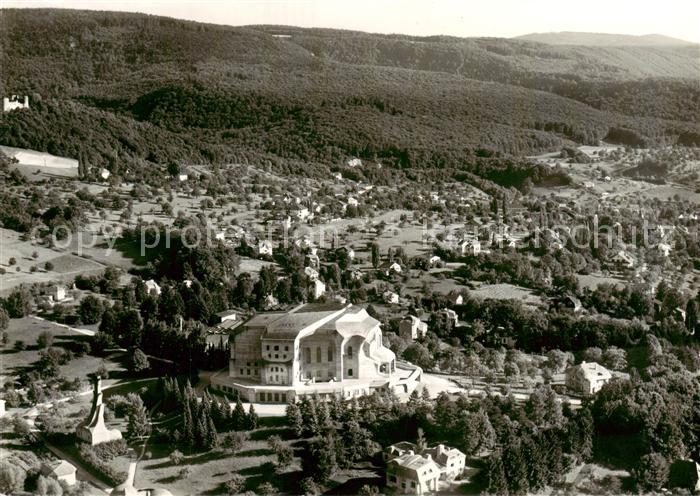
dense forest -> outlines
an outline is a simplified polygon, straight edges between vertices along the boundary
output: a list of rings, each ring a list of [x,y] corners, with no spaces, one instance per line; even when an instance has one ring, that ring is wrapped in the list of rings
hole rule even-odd
[[[338,166],[351,156],[399,169],[437,168],[466,171],[487,178],[489,169],[471,167],[474,157],[523,155],[577,143],[596,144],[601,138],[635,146],[700,143],[700,90],[696,47],[562,47],[515,40],[489,39],[425,38],[278,27],[232,28],[136,14],[57,10],[4,10],[0,11],[2,72],[0,83],[3,94],[30,94],[31,109],[6,113],[0,121],[0,144],[37,149],[80,159],[89,166],[109,168],[113,173],[152,169],[171,162],[192,163],[258,162],[293,171]]]

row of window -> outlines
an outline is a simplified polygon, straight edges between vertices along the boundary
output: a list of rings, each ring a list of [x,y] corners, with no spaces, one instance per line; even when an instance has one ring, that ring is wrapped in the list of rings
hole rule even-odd
[[[274,345],[273,347],[273,351],[280,351],[280,346],[278,345]],[[284,351],[289,351],[289,346],[287,345],[284,346]],[[270,345],[266,345],[266,351],[270,351],[271,347]]]
[[[304,348],[305,363],[310,364],[312,361],[312,350],[309,346]],[[327,361],[331,363],[334,359],[334,349],[329,347],[327,350]],[[316,362],[321,364],[322,360],[322,348],[317,346],[316,351]],[[347,349],[347,354],[348,358],[353,358],[353,350],[350,345]]]
[[[268,353],[267,355],[268,359],[272,359],[273,358],[273,354],[272,353]],[[283,354],[282,357],[283,361],[287,359],[287,354]],[[274,359],[279,359],[279,354],[275,353],[274,355]]]
[[[417,487],[415,481],[404,481],[403,485],[407,490],[409,487],[409,483],[411,488],[415,488]],[[390,478],[389,476],[391,482],[395,484],[399,481],[398,480],[396,476],[391,475]]]
[[[246,375],[250,376],[250,375],[254,375],[257,376],[258,374],[258,368],[252,369],[252,374],[251,373],[251,369],[249,368],[245,369],[245,371],[242,367],[240,370],[240,374],[241,376]]]

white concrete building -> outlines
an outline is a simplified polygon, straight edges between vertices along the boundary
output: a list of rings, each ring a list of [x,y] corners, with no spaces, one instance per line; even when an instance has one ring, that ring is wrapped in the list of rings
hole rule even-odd
[[[216,373],[211,380],[213,387],[227,393],[237,392],[248,401],[272,403],[285,403],[305,395],[317,394],[321,397],[338,396],[345,398],[370,394],[374,389],[391,388],[397,392],[410,393],[418,383],[422,370],[407,363],[397,367],[395,354],[383,345],[380,323],[361,308],[337,303],[300,305],[291,311],[259,313],[243,324],[231,338],[229,369],[227,377]]]

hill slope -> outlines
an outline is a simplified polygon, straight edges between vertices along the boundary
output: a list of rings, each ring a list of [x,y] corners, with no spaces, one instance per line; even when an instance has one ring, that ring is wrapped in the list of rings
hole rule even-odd
[[[566,32],[538,33],[533,33],[514,37],[513,39],[556,45],[602,46],[611,47],[611,46],[638,47],[672,47],[693,45],[693,43],[679,39],[667,36],[655,34],[641,35],[627,35],[603,33],[596,33],[576,32],[564,31]]]
[[[234,28],[136,14],[56,10],[1,10],[1,92],[30,94],[32,109],[5,114],[0,121],[0,143],[76,157],[113,170],[144,170],[173,160],[211,162],[238,160],[268,160],[290,172],[337,164],[351,156],[380,160],[389,167],[474,169],[474,157],[532,153],[573,142],[588,143],[617,136],[632,144],[700,143],[697,81],[660,79],[642,80],[643,75],[688,77],[699,64],[687,47],[618,49],[555,47],[521,41],[489,39],[422,38],[267,26]],[[292,37],[275,37],[282,31]]]

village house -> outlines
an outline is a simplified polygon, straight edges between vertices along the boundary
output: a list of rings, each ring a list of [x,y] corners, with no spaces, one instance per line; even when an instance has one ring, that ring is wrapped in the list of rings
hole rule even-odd
[[[357,158],[352,158],[347,161],[346,164],[349,167],[357,167],[362,166],[362,162],[361,159]]]
[[[310,212],[308,208],[304,207],[299,209],[295,212],[295,216],[296,216],[298,220],[302,221],[302,222],[310,218]]]
[[[401,494],[415,494],[420,495],[437,491],[440,474],[440,469],[435,461],[428,456],[417,455],[413,451],[409,451],[391,460],[387,463],[386,475],[386,485],[389,490]]]
[[[441,262],[441,258],[439,256],[435,255],[432,256],[428,258],[428,265],[431,267],[433,267],[440,263]]]
[[[216,374],[211,379],[213,387],[228,393],[238,392],[244,400],[274,403],[285,403],[306,395],[318,394],[321,399],[339,395],[344,398],[370,394],[376,389],[388,388],[397,391],[410,393],[417,386],[421,373],[420,367],[404,365],[397,367],[395,354],[383,345],[380,323],[361,308],[337,303],[303,304],[289,311],[259,313],[243,324],[231,339],[229,369],[228,375]]]
[[[438,325],[445,327],[449,326],[454,327],[459,324],[458,317],[457,313],[451,309],[446,308],[441,310],[436,314]]]
[[[481,244],[478,239],[472,238],[474,239],[464,240],[459,243],[459,250],[462,255],[478,255],[481,251]]]
[[[460,476],[463,472],[466,466],[466,455],[456,448],[451,448],[439,443],[436,447],[425,449],[422,454],[431,456],[436,463],[441,467],[441,477],[448,480],[452,480]]]
[[[160,296],[161,292],[161,287],[152,279],[148,279],[145,283],[147,293],[152,296]]]
[[[428,330],[428,325],[417,317],[410,315],[400,321],[399,326],[399,333],[402,338],[409,340],[415,340],[419,338],[425,337]]]
[[[400,274],[402,273],[402,269],[401,265],[396,262],[391,262],[393,263],[387,263],[383,265],[384,271],[387,276],[391,276],[393,274]]]
[[[452,291],[454,292],[450,292],[447,296],[448,301],[453,305],[462,305],[464,301],[464,298],[462,294],[458,292]]]
[[[261,256],[272,256],[273,254],[273,246],[271,241],[269,240],[261,240],[258,244],[258,255]]]
[[[578,365],[572,366],[566,370],[566,386],[573,391],[586,396],[596,394],[612,377],[610,371],[601,365],[595,362],[584,362]]]
[[[466,455],[459,450],[442,444],[428,448],[422,448],[410,442],[401,442],[390,446],[384,451],[384,458],[387,462],[387,486],[397,492],[413,494],[423,494],[427,492],[436,492],[439,488],[439,480],[450,481],[460,476],[466,468]]]
[[[385,291],[382,296],[385,303],[390,304],[398,304],[399,302],[399,296],[397,293],[390,291]]]
[[[18,95],[13,95],[10,97],[3,97],[3,112],[8,112],[17,109],[29,109],[29,98],[25,95],[22,100]]]
[[[51,297],[52,301],[56,303],[61,302],[67,299],[66,290],[65,286],[57,285],[53,285],[49,291],[49,296]]]
[[[612,257],[612,261],[617,267],[626,268],[633,268],[635,264],[635,260],[633,256],[624,250],[620,250]]]
[[[76,467],[70,463],[64,460],[60,460],[52,462],[46,462],[41,465],[41,474],[54,479],[69,486],[72,486],[76,484]]]
[[[348,197],[347,201],[347,205],[357,207],[359,204],[358,200],[356,198],[352,197]]]
[[[657,248],[661,253],[664,257],[669,257],[670,253],[672,250],[672,246],[666,243],[658,243]]]
[[[106,181],[107,180],[108,180],[111,174],[110,171],[104,168],[101,168],[99,174],[102,179]]]

